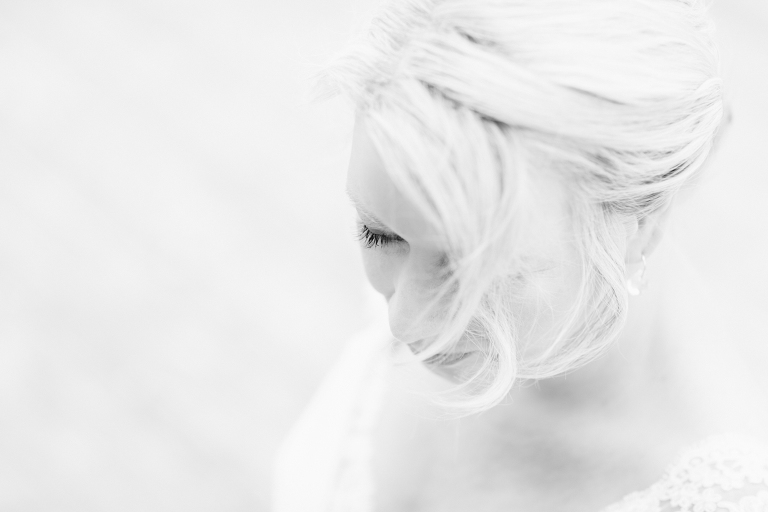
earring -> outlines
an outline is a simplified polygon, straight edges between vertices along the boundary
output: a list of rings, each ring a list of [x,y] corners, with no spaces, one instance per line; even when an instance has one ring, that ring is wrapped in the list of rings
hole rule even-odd
[[[626,280],[626,288],[629,295],[636,296],[640,295],[642,290],[648,285],[645,276],[647,265],[645,256],[641,253],[642,268]]]

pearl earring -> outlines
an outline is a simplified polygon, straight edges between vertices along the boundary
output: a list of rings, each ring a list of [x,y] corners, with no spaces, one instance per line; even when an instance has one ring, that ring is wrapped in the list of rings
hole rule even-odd
[[[647,266],[645,255],[641,253],[642,268],[639,270],[626,280],[626,288],[629,295],[636,296],[640,295],[642,290],[647,284],[645,277]]]

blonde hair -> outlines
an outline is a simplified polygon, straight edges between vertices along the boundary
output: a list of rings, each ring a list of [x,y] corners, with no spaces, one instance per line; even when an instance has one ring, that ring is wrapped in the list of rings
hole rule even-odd
[[[372,23],[369,33],[324,74],[324,83],[353,101],[392,179],[445,235],[451,264],[429,314],[440,314],[446,324],[437,340],[420,355],[423,360],[439,353],[463,335],[487,339],[485,365],[458,390],[458,400],[448,402],[470,412],[484,410],[503,400],[517,379],[540,379],[557,375],[589,362],[602,353],[621,329],[626,315],[624,224],[628,218],[642,222],[649,214],[668,205],[677,191],[700,169],[711,148],[723,115],[722,87],[712,25],[700,0],[404,0],[387,4]],[[515,292],[526,277],[527,261],[520,249],[530,187],[537,173],[552,172],[566,180],[569,187],[574,238],[580,253],[582,272],[579,295],[545,353],[530,359],[521,357],[525,335],[509,312],[526,297]]]

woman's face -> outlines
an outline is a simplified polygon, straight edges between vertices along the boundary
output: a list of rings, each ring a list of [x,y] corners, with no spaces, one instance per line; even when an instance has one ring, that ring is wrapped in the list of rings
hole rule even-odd
[[[357,120],[347,181],[348,192],[357,210],[364,266],[369,282],[387,300],[390,327],[393,335],[417,352],[437,336],[439,318],[427,320],[419,316],[436,293],[447,261],[446,248],[437,229],[428,222],[421,210],[402,194],[387,175],[380,157],[366,131],[364,121]],[[520,288],[514,292],[525,299],[512,312],[529,355],[546,350],[546,339],[551,339],[574,299],[578,287],[580,270],[572,239],[564,187],[555,180],[542,176],[532,185],[533,207],[525,232],[523,255],[533,266],[533,272],[515,285]],[[447,364],[428,363],[429,369],[454,381],[481,359],[475,343],[462,339],[450,353]]]

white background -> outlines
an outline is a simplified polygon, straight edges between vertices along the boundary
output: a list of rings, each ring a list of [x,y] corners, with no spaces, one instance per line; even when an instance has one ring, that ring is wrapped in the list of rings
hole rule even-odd
[[[0,3],[0,509],[4,511],[262,511],[268,509],[270,468],[276,447],[349,334],[364,324],[376,307],[365,284],[351,228],[351,214],[343,191],[352,117],[340,102],[311,105],[308,79],[365,19],[370,0],[179,0],[83,1],[7,0]],[[765,326],[768,301],[768,5],[764,0],[722,0],[715,6],[734,121],[706,182],[680,209],[672,236],[681,241],[694,266],[727,308],[737,309],[746,320],[734,327],[734,336],[749,336],[757,350],[768,344]]]

